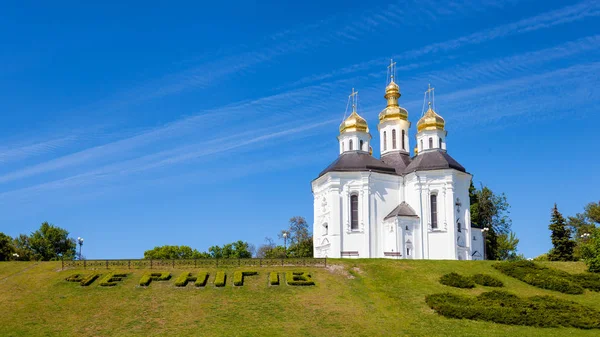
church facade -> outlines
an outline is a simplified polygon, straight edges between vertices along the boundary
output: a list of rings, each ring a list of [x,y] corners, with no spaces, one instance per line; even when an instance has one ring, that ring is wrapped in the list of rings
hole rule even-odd
[[[371,136],[367,122],[356,112],[356,104],[352,104],[352,113],[341,124],[339,130],[339,156],[311,182],[314,201],[313,245],[315,257],[352,258],[433,259],[474,260],[483,258],[483,241],[481,229],[471,228],[469,196],[468,191],[472,177],[465,168],[448,154],[444,119],[436,113],[430,102],[429,108],[418,121],[414,156],[410,155],[409,123],[407,110],[399,106],[400,90],[392,75],[383,95],[388,105],[379,113],[380,158],[372,157]]]

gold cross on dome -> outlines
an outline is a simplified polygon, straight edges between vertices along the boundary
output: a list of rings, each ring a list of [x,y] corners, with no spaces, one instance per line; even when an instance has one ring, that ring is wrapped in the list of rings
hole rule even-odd
[[[434,93],[434,88],[431,87],[431,84],[428,84],[428,88],[426,92],[425,90],[425,97],[428,98],[428,105],[430,109],[432,105],[432,100]]]
[[[390,65],[387,67],[389,70],[390,79],[392,82],[395,76],[396,64],[396,62],[393,62],[393,59],[390,59]]]
[[[349,100],[350,98],[352,101],[352,106],[353,112],[356,112],[356,106],[358,98],[358,91],[355,91],[354,87],[353,89],[352,87],[352,92],[349,96]]]

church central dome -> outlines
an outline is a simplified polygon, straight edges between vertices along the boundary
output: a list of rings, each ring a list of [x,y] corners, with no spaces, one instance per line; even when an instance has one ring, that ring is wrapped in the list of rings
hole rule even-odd
[[[392,79],[386,87],[386,92],[384,96],[388,102],[387,107],[380,112],[379,117],[380,123],[388,120],[408,120],[408,114],[407,110],[403,108],[398,105],[398,100],[401,95],[399,89],[399,87]]]

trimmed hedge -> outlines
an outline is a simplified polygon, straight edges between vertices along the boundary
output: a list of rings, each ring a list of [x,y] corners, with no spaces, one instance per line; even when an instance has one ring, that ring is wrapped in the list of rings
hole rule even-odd
[[[582,287],[596,292],[600,292],[600,275],[588,272],[577,274],[571,274],[571,279]]]
[[[569,273],[554,269],[541,266],[530,261],[518,261],[514,262],[503,262],[494,264],[493,267],[507,275],[518,279],[524,282],[539,288],[562,292],[568,294],[581,294],[585,291],[580,284],[585,284],[583,281],[579,280]]]
[[[81,286],[88,286],[94,282],[95,280],[99,278],[101,274],[97,273],[93,273],[83,278],[80,283]]]
[[[69,276],[65,279],[65,280],[69,282],[81,282],[83,280],[84,276],[83,274],[73,274]]]
[[[269,284],[272,285],[279,285],[279,273],[275,272],[270,272],[269,279]]]
[[[226,284],[226,276],[225,272],[221,271],[220,271],[216,273],[216,274],[214,283],[216,287],[224,287]]]
[[[311,276],[308,272],[294,272],[288,271],[290,272],[286,272],[286,281],[288,285],[295,286],[310,286],[315,285],[314,281],[312,281]]]
[[[443,275],[439,280],[441,284],[458,288],[474,288],[475,284],[472,279],[453,272],[448,274]]]
[[[209,276],[207,272],[199,272],[195,282],[194,285],[197,287],[204,287],[206,284]]]
[[[109,287],[116,286],[118,282],[122,281],[127,275],[127,273],[111,272],[103,277],[100,281],[100,286],[105,287]]]
[[[189,282],[194,282],[196,281],[196,277],[193,277],[191,273],[192,272],[185,272],[181,274],[180,275],[175,281],[175,286],[178,287],[185,287],[188,283]]]
[[[439,314],[449,318],[468,319],[515,325],[522,325],[538,327],[572,327],[584,329],[600,328],[600,312],[594,309],[575,302],[563,300],[550,296],[536,296],[528,298],[520,298],[503,290],[483,293],[475,298],[447,293],[430,295],[426,297],[426,304]]]
[[[171,273],[169,272],[151,272],[142,276],[142,277],[139,282],[140,287],[141,286],[149,286],[152,281],[165,281],[170,279],[171,277]]]
[[[234,277],[233,282],[235,286],[243,286],[244,276],[250,276],[259,274],[255,271],[235,271],[234,273]]]
[[[487,274],[476,274],[472,276],[471,277],[472,281],[477,284],[479,285],[491,287],[502,287],[504,286],[503,282],[494,277]]]

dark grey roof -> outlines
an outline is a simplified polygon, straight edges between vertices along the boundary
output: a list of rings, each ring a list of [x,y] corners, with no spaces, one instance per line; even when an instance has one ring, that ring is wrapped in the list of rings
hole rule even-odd
[[[465,168],[443,150],[433,150],[420,153],[415,157],[413,157],[412,161],[402,173],[406,174],[417,171],[433,170],[442,169],[455,169],[462,172],[466,172]]]
[[[395,168],[398,175],[402,175],[405,170],[410,163],[411,159],[408,153],[404,152],[396,151],[397,152],[388,153],[381,156],[381,160],[385,163]]]
[[[410,217],[418,217],[418,216],[414,210],[410,205],[405,202],[402,202],[383,219],[386,220],[390,218],[401,216]]]
[[[369,171],[396,175],[396,171],[394,167],[390,166],[382,161],[375,158],[365,152],[359,151],[349,151],[343,153],[331,164],[318,175],[320,177],[329,172],[341,172],[364,171]]]

